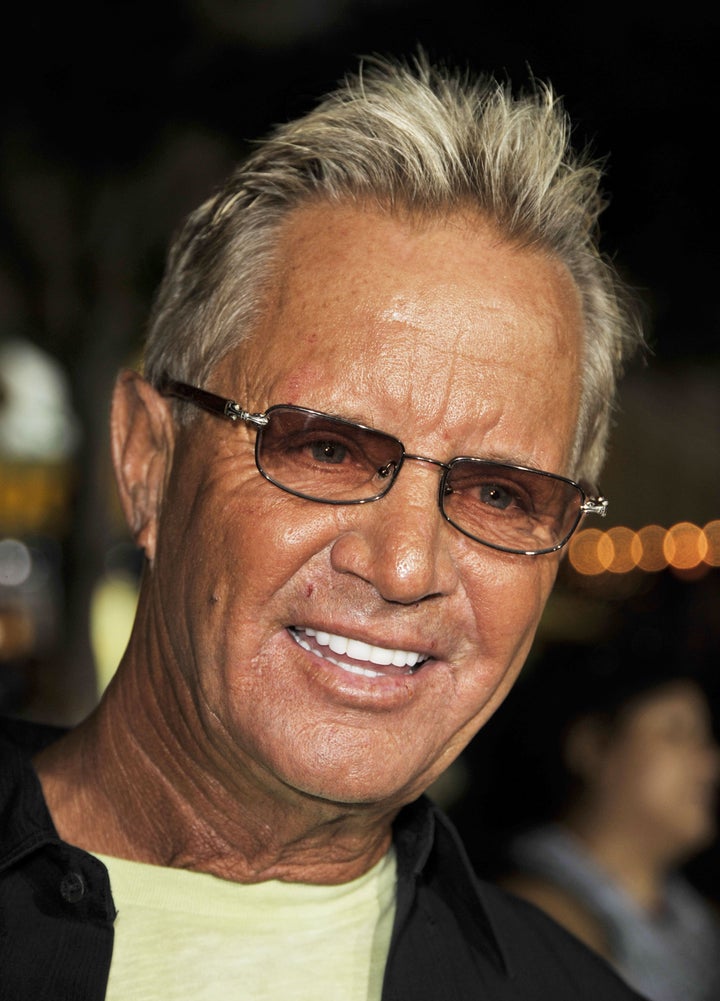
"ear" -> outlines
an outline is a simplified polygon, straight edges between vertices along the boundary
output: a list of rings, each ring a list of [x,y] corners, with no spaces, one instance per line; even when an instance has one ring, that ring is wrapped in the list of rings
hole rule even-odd
[[[113,465],[121,503],[126,520],[136,544],[143,549],[151,564],[155,554],[160,513],[172,462],[175,430],[169,402],[135,371],[125,370],[118,376],[113,393],[110,428]]]
[[[602,766],[608,741],[607,727],[596,715],[589,715],[581,717],[570,725],[564,739],[564,761],[569,772],[586,782],[591,782],[598,774]]]

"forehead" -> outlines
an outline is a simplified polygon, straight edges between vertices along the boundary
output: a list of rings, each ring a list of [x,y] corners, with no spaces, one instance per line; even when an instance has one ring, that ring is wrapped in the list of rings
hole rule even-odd
[[[582,325],[577,291],[564,266],[552,256],[511,246],[484,219],[460,213],[441,218],[416,219],[367,208],[321,204],[300,208],[288,218],[280,234],[275,281],[264,315],[249,341],[229,357],[221,381],[226,386],[228,376],[261,408],[276,402],[299,403],[373,421],[373,414],[348,412],[351,398],[396,401],[398,418],[411,412],[420,422],[451,408],[480,419],[500,420],[496,402],[502,396],[522,394],[528,405],[557,410],[558,392],[563,397],[562,418],[574,423],[577,415]]]

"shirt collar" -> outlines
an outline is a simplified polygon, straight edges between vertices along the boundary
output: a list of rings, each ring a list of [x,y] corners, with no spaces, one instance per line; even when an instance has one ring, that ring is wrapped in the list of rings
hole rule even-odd
[[[470,949],[479,949],[501,973],[508,973],[508,962],[497,932],[483,898],[483,886],[473,870],[459,836],[451,822],[425,795],[401,811],[394,824],[394,844],[397,856],[398,886],[398,923],[402,922],[410,909],[418,880],[422,878],[458,917],[458,921]]]
[[[58,842],[59,839],[45,802],[40,782],[32,765],[31,756],[58,738],[64,731],[58,728],[13,720],[4,720],[2,724],[2,742],[0,746],[0,829],[4,830],[0,850],[0,869],[4,869],[41,845],[50,842]]]

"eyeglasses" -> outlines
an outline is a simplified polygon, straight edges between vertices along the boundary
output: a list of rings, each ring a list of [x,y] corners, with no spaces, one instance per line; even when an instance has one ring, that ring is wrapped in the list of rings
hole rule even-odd
[[[602,497],[588,497],[580,484],[557,474],[475,457],[459,456],[447,462],[406,452],[402,442],[391,435],[342,418],[292,405],[274,405],[263,413],[250,413],[232,400],[165,377],[157,388],[163,395],[179,399],[233,422],[242,421],[256,430],[255,461],[259,472],[270,482],[290,494],[311,501],[335,505],[363,504],[378,500],[389,492],[406,460],[431,464],[442,471],[437,498],[442,516],[460,532],[479,543],[504,552],[530,556],[551,553],[565,546],[586,512],[605,516],[608,502]]]

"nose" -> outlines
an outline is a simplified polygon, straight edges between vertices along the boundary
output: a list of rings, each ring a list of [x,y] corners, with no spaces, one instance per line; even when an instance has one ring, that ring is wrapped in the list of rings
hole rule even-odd
[[[373,586],[385,601],[403,604],[414,604],[426,598],[452,593],[459,581],[452,549],[454,530],[442,517],[438,503],[439,471],[432,465],[406,463],[390,491],[380,500],[358,506],[349,514],[347,527],[334,542],[331,552],[331,564],[336,571],[355,575]]]

